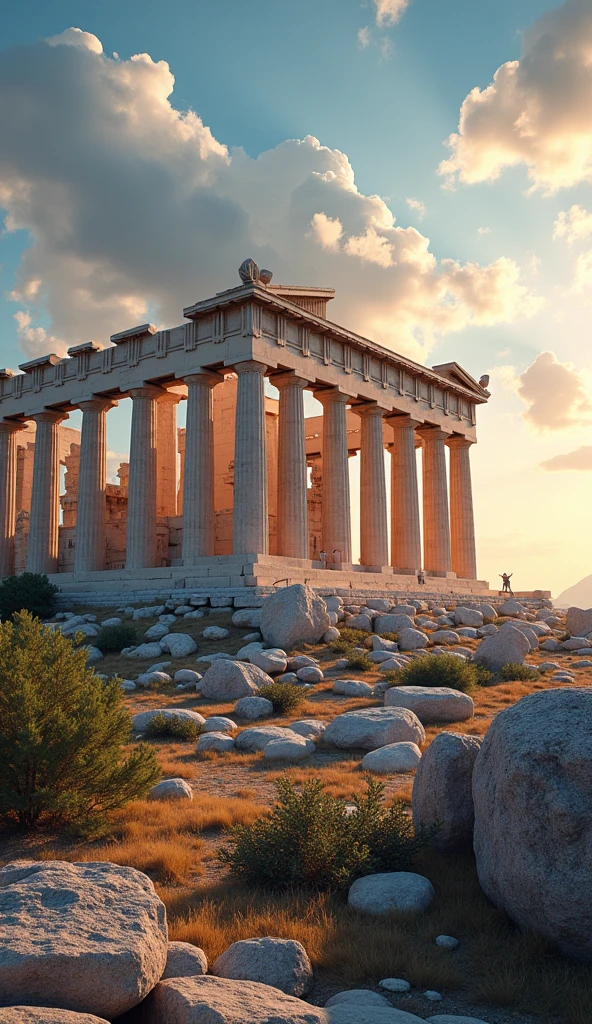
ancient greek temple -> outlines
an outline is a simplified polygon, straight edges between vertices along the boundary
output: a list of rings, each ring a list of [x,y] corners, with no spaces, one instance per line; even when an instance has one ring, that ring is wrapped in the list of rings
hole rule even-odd
[[[474,591],[488,587],[477,579],[469,451],[476,440],[476,408],[488,400],[487,377],[478,382],[455,362],[427,368],[329,321],[326,314],[333,288],[272,285],[272,275],[248,259],[239,268],[240,284],[183,309],[184,324],[157,332],[149,323],[113,335],[108,346],[89,341],[70,348],[65,359],[52,354],[21,364],[19,375],[0,370],[0,576],[24,570],[47,573],[64,591],[86,589],[236,588],[299,582],[392,591],[416,588],[420,569],[433,589]],[[119,400],[132,399],[129,463],[120,469],[120,485],[107,484],[106,416]],[[360,452],[360,561],[352,563],[349,457]],[[82,410],[82,427],[65,447],[63,423],[72,409]],[[321,402],[323,416],[305,417],[305,390]],[[187,401],[186,429],[177,429],[178,402]],[[68,465],[66,493],[60,495],[60,463]],[[390,451],[390,504],[388,500],[384,449]],[[278,399],[266,396],[266,378],[277,389]],[[418,447],[421,451],[421,509],[418,484]]]

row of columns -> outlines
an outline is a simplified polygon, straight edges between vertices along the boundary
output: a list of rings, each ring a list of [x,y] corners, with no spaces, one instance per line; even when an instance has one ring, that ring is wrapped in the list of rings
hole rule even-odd
[[[379,567],[388,565],[388,525],[383,433],[383,416],[393,428],[391,496],[391,565],[404,574],[417,571],[422,563],[416,455],[416,431],[423,440],[423,565],[427,572],[476,578],[475,544],[468,440],[416,422],[410,416],[389,414],[372,403],[353,407],[361,419],[361,474],[360,503],[361,565]],[[175,408],[180,396],[149,384],[130,391],[133,403],[130,449],[126,567],[134,570],[156,565],[157,515],[175,514],[167,505],[175,497]],[[267,366],[248,360],[233,367],[238,376],[234,471],[234,551],[245,555],[268,552],[267,468],[264,383]],[[183,564],[190,565],[203,556],[213,556],[215,538],[213,389],[224,377],[210,370],[184,378],[188,389],[183,514]],[[286,371],[270,378],[279,390],[277,531],[278,555],[308,559],[307,480],[303,392],[311,382]],[[115,403],[110,399],[94,398],[78,403],[83,413],[74,571],[92,571],[104,568],[106,496],[106,413]],[[334,562],[351,563],[351,527],[346,409],[350,399],[333,387],[314,392],[323,406],[323,473],[322,528],[323,547]],[[47,411],[33,417],[37,425],[27,563],[29,572],[57,572],[59,496],[59,425],[65,414]],[[0,575],[13,573],[16,497],[16,423],[0,421]],[[171,447],[170,465],[157,458],[157,444]],[[450,502],[448,492],[445,445],[450,449]]]

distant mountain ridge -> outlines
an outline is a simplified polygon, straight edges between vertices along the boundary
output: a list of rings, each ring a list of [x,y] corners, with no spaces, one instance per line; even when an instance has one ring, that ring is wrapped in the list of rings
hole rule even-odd
[[[588,575],[573,586],[563,591],[557,598],[553,599],[553,606],[560,608],[566,608],[573,606],[585,609],[592,608],[592,575]]]

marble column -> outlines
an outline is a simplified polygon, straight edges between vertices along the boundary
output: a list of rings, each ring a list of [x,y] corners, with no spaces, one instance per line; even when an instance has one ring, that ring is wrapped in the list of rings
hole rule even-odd
[[[416,574],[422,564],[419,500],[417,470],[417,461],[415,451],[415,428],[420,424],[407,415],[389,416],[387,422],[394,430],[394,442],[391,455],[391,563],[399,573],[407,575]]]
[[[423,520],[424,542],[424,570],[440,575],[446,575],[451,569],[450,523],[449,516],[445,442],[450,434],[435,427],[428,427],[418,430],[424,442],[423,451]]]
[[[308,522],[304,403],[303,391],[309,386],[309,382],[290,373],[273,376],[272,382],[279,390],[277,507],[277,554],[302,559],[308,559]]]
[[[323,406],[322,497],[322,538],[323,548],[327,553],[328,562],[351,563],[351,519],[348,456],[346,408],[350,398],[335,389],[317,392],[316,396]]]
[[[162,389],[152,385],[132,389],[129,393],[133,400],[130,449],[128,495],[126,547],[126,569],[150,568],[156,566],[157,556],[156,508],[157,488],[157,401],[162,395]]]
[[[255,361],[246,361],[235,365],[234,369],[238,376],[235,433],[233,539],[233,550],[235,554],[268,554],[268,510],[266,432],[264,383],[267,366]]]
[[[60,483],[59,438],[59,424],[65,417],[63,412],[47,411],[31,417],[37,425],[35,440],[33,479],[26,567],[28,572],[49,574],[57,572],[58,564],[59,491]]]
[[[384,410],[373,404],[362,406],[354,406],[352,410],[361,417],[360,513],[361,564],[370,567],[388,566],[388,524],[383,433],[383,420]]]
[[[450,451],[450,515],[451,537],[451,559],[452,569],[459,578],[477,579],[474,520],[470,462],[469,453],[472,441],[460,436],[453,436],[446,441]]]
[[[221,375],[211,372],[203,372],[186,377],[185,382],[188,388],[183,487],[183,523],[182,556],[184,565],[195,564],[199,557],[214,555],[215,533],[214,479],[214,449],[213,388],[224,379]]]
[[[76,522],[74,571],[79,572],[105,570],[106,540],[107,445],[106,438],[106,413],[117,404],[101,397],[77,403],[83,414],[82,421]]]
[[[167,391],[158,399],[156,408],[157,422],[157,498],[156,502],[157,516],[162,517],[173,517],[177,515],[177,435],[176,408],[182,396],[173,392]]]
[[[16,435],[18,431],[22,430],[23,424],[2,419],[0,423],[0,579],[14,574],[14,548],[16,525],[16,486],[17,466]]]

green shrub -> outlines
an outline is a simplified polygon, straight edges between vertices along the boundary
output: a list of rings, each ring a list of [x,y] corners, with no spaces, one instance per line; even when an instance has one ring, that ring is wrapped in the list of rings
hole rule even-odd
[[[275,713],[284,715],[294,710],[306,700],[306,692],[299,685],[287,683],[284,684],[279,682],[260,687],[259,695],[270,701],[273,705]]]
[[[463,659],[450,654],[444,654],[436,655],[426,654],[411,661],[404,667],[392,673],[385,673],[389,681],[398,686],[445,686],[468,693],[482,683],[483,676],[478,670],[478,666]]]
[[[201,732],[201,727],[196,721],[180,716],[169,716],[158,712],[149,722],[144,734],[149,738],[161,738],[174,739],[183,742],[195,740]]]
[[[349,663],[348,667],[354,669],[362,671],[369,671],[375,669],[376,667],[366,654],[356,653],[352,651],[348,655],[348,659]]]
[[[239,825],[232,830],[230,846],[220,851],[220,858],[236,876],[248,883],[259,883],[275,887],[310,886],[321,889],[330,887],[345,888],[361,875],[383,871],[404,870],[410,867],[416,854],[431,839],[432,832],[414,833],[412,821],[405,813],[401,804],[394,804],[386,810],[383,805],[384,785],[368,777],[366,794],[353,800],[356,810],[349,814],[346,802],[325,793],[320,779],[306,781],[299,794],[287,778],[277,781],[279,800],[272,812],[249,825]]]
[[[348,655],[353,647],[362,646],[369,636],[367,631],[345,627],[340,630],[340,638],[331,645],[331,648],[334,653]]]
[[[541,678],[538,670],[524,664],[516,663],[507,663],[498,672],[498,679],[502,681],[529,681]]]
[[[126,647],[134,646],[138,643],[136,630],[132,625],[125,623],[117,625],[105,626],[101,628],[93,644],[103,653],[119,652]]]
[[[154,751],[146,743],[125,751],[122,746],[130,740],[131,720],[123,705],[123,694],[117,680],[101,681],[92,669],[85,669],[86,649],[77,649],[72,640],[45,627],[27,611],[0,626],[0,814],[28,828],[44,822],[72,823],[87,829],[98,824],[106,812],[145,795],[161,775]]]
[[[8,621],[14,613],[25,610],[41,619],[51,618],[55,613],[55,597],[58,592],[58,587],[50,583],[46,575],[26,572],[18,576],[5,577],[0,584],[0,621]]]

